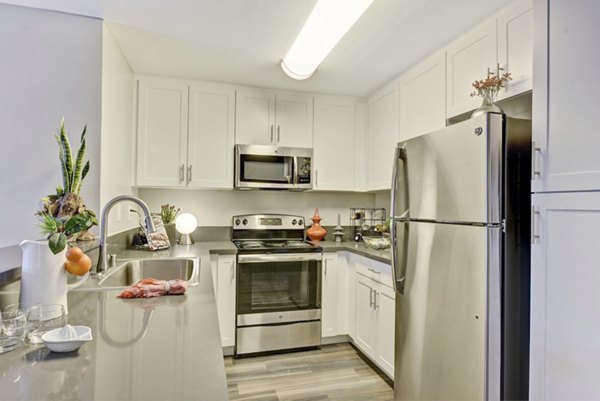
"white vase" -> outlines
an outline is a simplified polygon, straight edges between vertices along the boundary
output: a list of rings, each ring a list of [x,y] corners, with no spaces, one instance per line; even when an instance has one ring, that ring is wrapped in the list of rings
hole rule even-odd
[[[20,243],[22,254],[20,297],[19,302],[24,308],[28,308],[36,304],[59,304],[63,305],[66,313],[68,313],[67,302],[67,294],[68,290],[78,287],[87,279],[88,274],[84,275],[76,282],[72,284],[67,284],[67,273],[64,267],[66,249],[55,255],[50,251],[47,240],[31,241],[33,240],[26,240]]]

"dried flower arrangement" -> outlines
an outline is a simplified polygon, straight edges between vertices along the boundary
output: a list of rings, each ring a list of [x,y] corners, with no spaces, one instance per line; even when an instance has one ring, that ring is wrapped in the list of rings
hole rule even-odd
[[[487,78],[482,80],[474,81],[472,85],[475,89],[470,95],[471,97],[480,96],[489,101],[494,102],[500,89],[504,88],[509,81],[512,80],[511,73],[500,73],[503,69],[498,66],[495,74],[492,73],[488,67]]]

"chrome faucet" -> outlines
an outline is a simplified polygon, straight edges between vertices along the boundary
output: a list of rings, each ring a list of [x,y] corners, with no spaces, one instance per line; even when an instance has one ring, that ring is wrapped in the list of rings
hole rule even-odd
[[[122,201],[130,201],[138,204],[141,208],[145,216],[146,230],[149,233],[155,232],[155,228],[152,219],[150,211],[146,203],[142,200],[136,197],[129,195],[121,195],[109,200],[104,207],[101,214],[99,241],[99,254],[95,274],[99,274],[107,270],[107,252],[106,245],[108,218],[109,212],[114,205]]]

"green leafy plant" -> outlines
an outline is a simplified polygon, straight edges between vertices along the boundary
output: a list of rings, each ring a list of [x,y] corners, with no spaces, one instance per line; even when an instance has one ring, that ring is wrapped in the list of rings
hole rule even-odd
[[[174,222],[177,215],[180,211],[180,207],[176,209],[176,206],[167,204],[163,204],[165,205],[161,205],[161,217],[163,221],[164,224],[170,224]]]
[[[86,230],[99,223],[94,212],[86,208],[84,201],[80,194],[83,181],[89,172],[90,166],[89,160],[84,163],[86,150],[86,143],[85,138],[87,125],[83,130],[80,139],[80,145],[74,158],[71,149],[71,145],[65,129],[63,117],[60,127],[59,133],[54,136],[59,146],[59,159],[61,164],[62,178],[62,186],[58,186],[55,193],[42,199],[42,209],[37,214],[40,218],[40,227],[42,231],[48,237],[50,250],[55,254],[63,250],[69,241],[82,240],[89,240],[95,237]]]

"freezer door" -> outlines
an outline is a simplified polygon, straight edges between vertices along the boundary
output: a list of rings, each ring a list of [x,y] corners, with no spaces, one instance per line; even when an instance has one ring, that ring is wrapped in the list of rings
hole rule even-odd
[[[404,282],[404,291],[396,294],[395,400],[498,400],[500,392],[500,308],[499,247],[491,244],[499,244],[500,229],[473,226],[414,222],[394,222],[400,246],[409,248],[398,251],[408,255],[397,273]]]
[[[503,120],[503,116],[499,114],[489,113],[449,127],[439,131],[399,143],[395,158],[395,165],[393,173],[391,214],[393,218],[408,217],[414,219],[486,223],[499,223],[501,219],[501,194]]]

